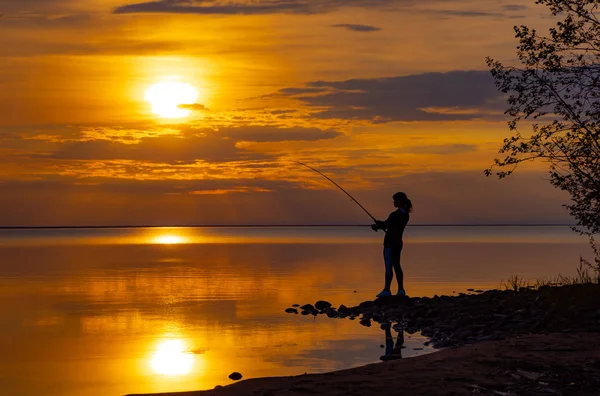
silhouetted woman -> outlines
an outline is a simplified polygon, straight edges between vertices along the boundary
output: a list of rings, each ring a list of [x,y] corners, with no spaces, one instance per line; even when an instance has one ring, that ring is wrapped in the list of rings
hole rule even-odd
[[[385,230],[386,234],[384,238],[384,250],[383,248],[385,267],[385,284],[384,288],[376,297],[384,297],[391,296],[390,289],[394,271],[395,272],[398,285],[398,289],[397,296],[406,296],[403,284],[403,273],[400,264],[400,259],[403,243],[402,239],[404,230],[409,220],[412,209],[412,204],[405,193],[398,192],[393,195],[393,204],[397,209],[389,215],[388,219],[384,221],[377,221],[372,225],[372,229],[376,231],[379,229]]]

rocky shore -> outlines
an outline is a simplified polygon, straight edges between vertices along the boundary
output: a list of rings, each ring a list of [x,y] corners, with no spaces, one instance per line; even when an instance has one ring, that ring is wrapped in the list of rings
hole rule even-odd
[[[290,314],[323,315],[333,319],[355,320],[364,326],[379,326],[387,331],[394,330],[411,334],[418,332],[428,337],[432,346],[445,349],[435,353],[406,359],[394,360],[331,373],[285,377],[252,379],[211,390],[162,395],[195,396],[217,396],[342,395],[461,395],[489,395],[510,396],[531,395],[600,396],[600,284],[585,284],[556,287],[545,286],[535,289],[475,291],[455,296],[413,297],[390,297],[365,302],[353,307],[333,307],[328,301],[318,301],[314,304],[296,305],[285,310]]]
[[[414,297],[388,297],[362,303],[354,307],[341,306],[336,309],[328,302],[324,301],[288,308],[285,312],[292,313],[300,312],[305,315],[325,315],[331,318],[345,318],[359,321],[362,326],[378,325],[384,328],[391,325],[397,331],[403,330],[409,334],[419,332],[430,339],[432,346],[439,348],[461,346],[482,341],[501,340],[514,335],[565,332],[600,332],[600,286],[596,284],[585,284],[557,287],[543,286],[538,289],[523,288],[519,291],[505,290],[475,291],[470,294],[461,293],[457,296]]]

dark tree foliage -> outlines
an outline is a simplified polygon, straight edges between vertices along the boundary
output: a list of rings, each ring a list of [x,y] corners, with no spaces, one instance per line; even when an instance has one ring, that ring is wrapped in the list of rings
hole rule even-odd
[[[600,233],[600,22],[598,18],[600,0],[536,0],[537,4],[545,5],[560,20],[547,36],[542,36],[526,26],[515,26],[516,38],[520,41],[517,50],[520,67],[507,66],[491,58],[486,59],[499,90],[508,95],[509,108],[504,112],[512,117],[509,126],[514,135],[504,140],[500,153],[506,156],[502,159],[496,159],[494,165],[485,171],[488,176],[494,174],[501,178],[511,174],[520,162],[540,159],[549,163],[551,184],[571,194],[572,202],[566,206],[577,223],[576,231],[591,236]],[[525,120],[530,120],[534,123],[531,135],[526,137],[519,132],[518,125]]]

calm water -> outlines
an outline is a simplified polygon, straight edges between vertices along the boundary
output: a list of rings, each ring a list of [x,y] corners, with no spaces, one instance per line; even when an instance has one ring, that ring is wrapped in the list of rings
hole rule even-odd
[[[376,362],[384,352],[385,334],[379,327],[364,328],[355,321],[306,317],[283,313],[288,306],[326,299],[336,305],[353,305],[373,297],[382,287],[381,233],[358,227],[314,228],[186,228],[71,230],[0,230],[0,394],[5,395],[76,395],[99,396],[204,389],[231,382],[226,376],[239,370],[245,378],[322,372]],[[586,240],[564,227],[409,227],[403,257],[407,292],[412,296],[428,296],[464,291],[468,288],[495,288],[512,273],[531,279],[575,274],[580,255],[592,256]],[[418,349],[424,339],[417,336],[406,337],[405,358],[429,351]]]

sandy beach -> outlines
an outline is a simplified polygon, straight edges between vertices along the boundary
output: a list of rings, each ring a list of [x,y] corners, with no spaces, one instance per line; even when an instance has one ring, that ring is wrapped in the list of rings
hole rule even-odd
[[[413,331],[434,331],[431,340],[448,346],[437,352],[419,357],[389,361],[323,374],[251,379],[205,391],[162,394],[183,396],[200,395],[240,396],[251,395],[375,395],[379,394],[400,395],[534,395],[597,396],[600,385],[600,311],[597,305],[600,294],[600,285],[590,284],[558,287],[543,287],[537,290],[507,291],[493,291],[453,297],[444,296],[430,299],[390,299],[363,303],[357,307],[345,308],[340,316],[360,315],[362,325],[378,322],[385,326],[393,320]],[[331,307],[319,310],[315,313],[335,317]],[[428,311],[415,321],[411,313],[423,312],[423,306]],[[462,337],[456,336],[458,327],[462,330]],[[400,313],[404,321],[399,320]]]

